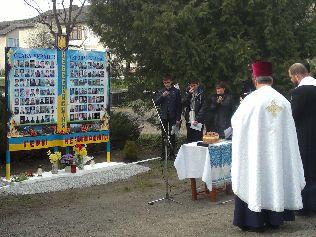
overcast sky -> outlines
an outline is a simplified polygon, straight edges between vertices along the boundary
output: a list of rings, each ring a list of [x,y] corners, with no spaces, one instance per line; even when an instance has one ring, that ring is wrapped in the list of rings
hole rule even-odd
[[[30,18],[35,16],[38,15],[36,10],[35,10],[24,3],[24,0],[0,0],[0,22],[5,21],[17,20],[22,19]],[[36,1],[42,9],[44,11],[51,9],[51,5],[48,4],[52,1],[50,0],[36,0]],[[74,4],[76,4],[80,3],[79,0],[74,0]]]

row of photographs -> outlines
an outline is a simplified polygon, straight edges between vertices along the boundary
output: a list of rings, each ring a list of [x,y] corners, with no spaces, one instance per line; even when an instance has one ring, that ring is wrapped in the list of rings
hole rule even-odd
[[[80,121],[85,120],[83,121],[90,120],[96,120],[100,119],[100,112],[95,112],[97,113],[82,113],[70,114],[70,121]]]
[[[50,123],[55,123],[56,121],[55,116],[46,114],[47,115],[37,116],[39,115],[32,116],[34,115],[23,115],[19,116],[19,121],[20,125],[27,124],[31,124]],[[85,120],[83,121],[92,120],[99,120],[100,118],[100,112],[95,112],[97,113],[82,113],[70,114],[70,122],[75,121],[80,121]]]
[[[35,68],[50,69],[54,69],[56,64],[55,65],[55,61],[51,60],[47,61],[41,60],[37,60],[31,59],[29,60],[15,60],[14,63],[14,67],[25,68]]]
[[[95,103],[103,103],[104,101],[104,96],[98,96],[92,95],[94,96],[70,96],[70,104],[78,104]]]
[[[55,107],[53,106],[21,106],[17,107],[14,107],[14,114],[17,115],[22,115],[27,114],[25,115],[48,114],[54,114],[55,112]]]
[[[20,125],[27,124],[32,124],[49,123],[55,123],[56,121],[55,116],[53,115],[32,116],[33,115],[26,116],[22,115],[24,116],[20,116],[19,119]]]
[[[104,109],[104,104],[86,104],[84,105],[71,105],[70,108],[70,113],[85,112],[94,112],[103,111]]]
[[[96,78],[104,77],[105,73],[105,71],[103,70],[71,70],[70,73],[70,77],[73,78],[91,78],[98,77]]]
[[[14,105],[16,106],[20,106],[37,105],[51,105],[55,104],[56,100],[56,98],[54,97],[36,97],[31,98],[15,98],[14,101]]]
[[[45,78],[24,78],[20,79],[16,78],[14,80],[14,87],[54,87],[56,84],[56,79],[54,78],[48,79],[50,78],[43,79]]]
[[[102,79],[85,79],[87,78],[83,79],[83,78],[81,79],[70,79],[70,86],[104,86],[105,83],[103,82],[106,80]]]
[[[23,78],[28,78],[32,77],[41,78],[51,78],[56,76],[56,71],[52,69],[20,69],[15,68],[14,71],[14,77]]]
[[[73,69],[104,69],[104,62],[87,61],[70,61],[70,68]]]
[[[89,88],[83,87],[85,88],[70,88],[69,94],[72,95],[87,95],[85,94],[92,95],[104,95],[104,88]]]
[[[23,88],[19,89],[15,89],[14,92],[14,97],[17,98],[21,98],[36,97],[41,97],[51,95],[55,96],[53,95],[57,94],[55,93],[55,89],[38,89],[24,88],[26,89]]]

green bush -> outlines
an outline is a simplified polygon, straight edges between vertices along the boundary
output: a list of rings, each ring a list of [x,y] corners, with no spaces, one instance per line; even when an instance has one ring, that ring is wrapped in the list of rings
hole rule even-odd
[[[111,114],[110,121],[110,134],[111,144],[112,148],[116,148],[121,149],[124,145],[127,140],[135,141],[139,138],[141,130],[140,125],[136,119],[132,118],[129,114],[121,112],[115,112]]]
[[[124,155],[124,159],[127,161],[128,161],[132,162],[137,160],[137,151],[138,149],[135,141],[133,141],[127,140],[124,147],[123,151]]]

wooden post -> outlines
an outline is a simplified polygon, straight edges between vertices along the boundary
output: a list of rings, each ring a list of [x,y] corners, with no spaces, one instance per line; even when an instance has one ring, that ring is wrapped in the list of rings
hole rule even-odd
[[[190,178],[191,184],[192,198],[193,200],[197,200],[197,196],[196,183],[196,179],[194,178]]]
[[[110,139],[106,144],[106,150],[107,154],[106,152],[106,158],[107,162],[110,162],[110,156],[111,158],[110,153],[111,152],[110,148],[111,150],[110,145]]]
[[[8,149],[6,152],[6,180],[10,180],[10,175],[11,177],[10,170],[10,152]]]
[[[210,198],[211,202],[216,202],[217,198],[217,192],[216,188],[213,188],[211,192],[210,193]]]

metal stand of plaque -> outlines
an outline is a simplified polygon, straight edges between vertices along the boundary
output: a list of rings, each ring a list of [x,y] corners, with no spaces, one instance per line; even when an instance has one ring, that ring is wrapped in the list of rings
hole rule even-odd
[[[168,162],[169,150],[173,150],[171,149],[173,148],[169,138],[169,134],[167,132],[166,128],[165,128],[160,116],[156,105],[153,99],[152,100],[153,104],[159,120],[162,130],[164,142],[164,163],[163,176],[165,183],[165,190],[166,192],[164,197],[148,202],[149,205],[153,205],[161,201],[171,201],[179,204],[183,204],[171,198],[169,192],[168,170]]]

